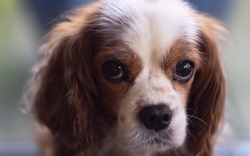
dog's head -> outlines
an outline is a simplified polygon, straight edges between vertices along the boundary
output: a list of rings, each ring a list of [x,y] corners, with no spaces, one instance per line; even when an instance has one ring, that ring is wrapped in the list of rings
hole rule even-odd
[[[216,134],[223,117],[225,94],[225,82],[221,65],[221,59],[215,31],[222,29],[215,19],[197,13],[187,4],[179,0],[126,0],[120,1],[108,0],[102,2],[98,2],[77,10],[73,14],[67,15],[64,21],[56,25],[54,29],[47,35],[47,42],[41,49],[42,58],[36,67],[33,86],[36,90],[32,94],[34,112],[42,123],[49,127],[54,134],[60,136],[77,149],[82,151],[86,151],[100,142],[100,136],[97,131],[101,125],[106,129],[105,133],[109,133],[116,145],[126,150],[141,150],[162,151],[185,146],[187,151],[192,154],[211,155]]]

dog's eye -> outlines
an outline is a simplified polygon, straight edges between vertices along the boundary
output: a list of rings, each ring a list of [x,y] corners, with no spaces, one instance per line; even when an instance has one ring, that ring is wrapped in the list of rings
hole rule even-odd
[[[190,80],[194,72],[194,63],[192,61],[188,60],[183,60],[179,62],[178,62],[174,70],[173,79],[174,80],[176,80],[180,82],[186,82]]]
[[[112,82],[116,82],[119,83],[127,80],[128,79],[126,74],[125,73],[124,69],[120,62],[116,61],[109,61],[105,62],[102,66],[102,73],[106,79]]]

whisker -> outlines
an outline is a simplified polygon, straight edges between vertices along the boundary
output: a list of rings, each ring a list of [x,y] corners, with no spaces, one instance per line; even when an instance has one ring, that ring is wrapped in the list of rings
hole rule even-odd
[[[195,110],[191,108],[187,108],[185,109],[190,110],[194,112],[198,109]]]
[[[196,143],[198,143],[196,138],[195,137],[191,132],[190,130],[187,130],[187,134],[192,137],[193,137]]]
[[[188,121],[190,121],[190,123],[191,123],[193,128],[195,128],[195,126],[191,119],[190,117]]]
[[[116,130],[111,127],[105,122],[104,121],[102,118],[100,118],[102,122],[106,127],[114,132],[116,132]]]
[[[192,110],[193,112],[192,116],[194,116],[195,115],[197,111],[197,106],[195,110],[191,108],[187,108],[187,110]],[[188,121],[192,118],[191,117],[187,119],[189,120]]]
[[[205,124],[209,129],[210,131],[211,129],[210,125],[209,125],[203,120],[193,115],[187,115],[191,118],[189,119],[193,118],[198,120]]]

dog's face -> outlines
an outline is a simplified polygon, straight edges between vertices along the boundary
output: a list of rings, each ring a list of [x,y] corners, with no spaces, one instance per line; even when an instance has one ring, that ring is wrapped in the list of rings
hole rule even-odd
[[[107,121],[110,127],[116,131],[116,142],[125,148],[156,150],[164,150],[181,146],[185,140],[187,121],[186,109],[191,87],[196,70],[200,68],[201,60],[197,43],[198,33],[198,28],[194,13],[184,3],[169,1],[136,1],[131,4],[131,1],[125,1],[119,2],[115,1],[107,4],[101,8],[102,15],[99,21],[100,28],[99,29],[100,34],[104,36],[112,36],[104,41],[98,49],[94,59],[94,68],[97,74],[97,79],[101,97],[98,98],[99,109],[103,114],[103,118],[109,118]],[[173,18],[173,13],[177,13]]]
[[[222,30],[217,21],[204,15],[200,15],[184,2],[180,0],[105,0],[78,10],[76,14],[69,16],[66,21],[59,23],[47,36],[48,41],[41,50],[42,54],[48,57],[38,63],[35,74],[33,84],[30,88],[36,115],[41,123],[45,124],[53,133],[67,141],[76,149],[84,152],[91,151],[100,144],[105,145],[105,135],[111,138],[113,145],[127,151],[162,151],[184,146],[190,155],[212,155],[213,146],[218,128],[223,118],[223,114],[225,95],[225,82],[220,61],[220,55],[215,30]],[[103,134],[100,138],[100,127],[104,128]]]

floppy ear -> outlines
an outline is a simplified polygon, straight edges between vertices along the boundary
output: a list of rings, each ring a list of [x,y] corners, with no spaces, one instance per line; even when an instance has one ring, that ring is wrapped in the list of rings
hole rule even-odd
[[[92,65],[92,61],[94,37],[91,31],[92,19],[95,18],[95,11],[97,6],[90,6],[82,10],[78,10],[77,16],[70,16],[65,21],[58,24],[47,36],[47,42],[41,49],[40,55],[42,56],[35,73],[33,83],[29,88],[36,88],[34,92],[30,96],[33,102],[33,110],[36,116],[41,123],[46,125],[55,135],[63,139],[76,149],[86,153],[87,149],[91,148],[95,140],[95,107],[96,87],[94,81]]]
[[[223,71],[222,66],[221,54],[219,50],[218,44],[218,40],[216,35],[216,31],[224,31],[224,28],[218,24],[216,20],[206,16],[202,16],[199,23],[200,31],[200,36],[199,47],[203,64],[202,68],[196,73],[192,87],[189,99],[188,108],[187,107],[189,121],[189,125],[188,129],[193,136],[189,136],[187,140],[188,149],[191,155],[204,155],[208,156],[213,154],[213,147],[215,143],[216,137],[223,122],[224,115],[225,95],[226,91],[225,80]]]

